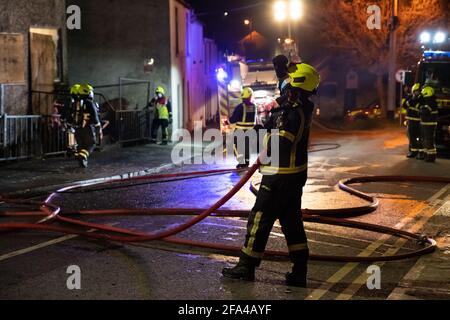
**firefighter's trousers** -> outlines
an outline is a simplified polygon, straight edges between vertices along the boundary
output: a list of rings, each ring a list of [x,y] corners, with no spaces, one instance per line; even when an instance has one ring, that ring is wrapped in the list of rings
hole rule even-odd
[[[75,132],[75,138],[78,144],[77,153],[76,155],[88,160],[95,147],[95,135],[94,130],[92,126],[87,126],[83,128],[77,128]]]
[[[423,143],[422,150],[423,152],[430,156],[436,155],[437,154],[436,143],[436,137],[437,125],[435,124],[426,124],[422,123],[421,127],[422,137],[422,145]]]
[[[169,120],[165,119],[154,119],[152,125],[152,139],[155,140],[156,140],[158,136],[158,132],[161,127],[162,129],[162,138],[163,142],[168,142],[168,138],[169,132],[168,133],[169,124]]]
[[[419,152],[422,150],[421,131],[421,125],[420,120],[408,120],[408,130],[409,144],[409,148],[411,152]]]
[[[304,185],[306,184],[306,175],[295,175],[263,176],[262,183],[257,198],[256,203],[249,218],[245,243],[242,252],[241,259],[249,261],[256,266],[260,265],[271,231],[277,219],[279,220],[288,245],[291,261],[295,264],[305,264],[309,255],[308,245],[301,210],[301,199]]]

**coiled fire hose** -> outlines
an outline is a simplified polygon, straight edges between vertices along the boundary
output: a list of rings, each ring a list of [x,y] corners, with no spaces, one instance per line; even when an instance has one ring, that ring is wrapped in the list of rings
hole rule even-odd
[[[172,237],[183,232],[209,217],[236,217],[247,218],[250,212],[237,210],[220,210],[251,178],[261,165],[258,160],[245,174],[239,182],[221,199],[208,209],[124,209],[65,212],[59,207],[52,204],[52,200],[59,194],[69,193],[84,189],[93,185],[70,186],[51,194],[44,203],[22,200],[0,198],[3,203],[22,205],[35,205],[41,207],[39,212],[2,212],[0,216],[7,217],[27,217],[44,218],[35,223],[0,223],[0,230],[10,231],[19,230],[34,230],[77,235],[93,239],[127,243],[143,242],[161,240],[175,244],[236,253],[240,252],[241,248],[221,244],[187,240]],[[407,253],[390,256],[374,256],[370,257],[350,256],[326,256],[313,254],[310,259],[320,261],[345,262],[365,262],[369,263],[387,261],[393,261],[418,257],[434,252],[437,245],[435,241],[424,236],[397,229],[345,219],[349,217],[359,216],[375,212],[379,206],[379,200],[349,186],[353,184],[380,182],[425,182],[450,183],[450,178],[435,177],[389,176],[360,177],[342,181],[338,184],[341,190],[369,202],[367,206],[338,209],[315,210],[307,209],[303,210],[304,221],[314,223],[338,226],[364,230],[382,234],[387,234],[404,238],[415,241],[422,247],[418,250]],[[106,216],[194,216],[189,221],[171,229],[148,234],[132,230],[78,220],[68,216],[87,216],[91,217]],[[142,177],[135,177],[123,180],[119,183],[127,183],[141,181],[159,181],[169,179],[192,179],[212,175],[232,173],[238,170],[212,170],[212,171],[166,174]],[[289,253],[278,251],[266,251],[266,257],[287,257]],[[117,180],[94,185],[106,189]],[[95,229],[95,233],[81,231],[79,227]],[[61,222],[73,228],[50,224],[54,222]],[[257,186],[253,183],[251,187],[252,192],[257,192]]]

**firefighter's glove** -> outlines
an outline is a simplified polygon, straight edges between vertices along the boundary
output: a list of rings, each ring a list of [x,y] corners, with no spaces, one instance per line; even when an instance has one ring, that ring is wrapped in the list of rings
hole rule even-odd
[[[276,73],[278,79],[282,79],[287,77],[288,75],[288,67],[289,61],[287,57],[283,55],[278,55],[273,59],[273,63]]]

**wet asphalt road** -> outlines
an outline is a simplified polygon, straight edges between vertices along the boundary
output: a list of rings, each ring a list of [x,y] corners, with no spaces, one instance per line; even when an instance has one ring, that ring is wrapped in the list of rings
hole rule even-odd
[[[265,261],[257,273],[257,281],[253,283],[226,280],[221,277],[221,269],[234,263],[238,259],[225,253],[175,246],[160,242],[127,245],[82,239],[78,237],[32,232],[9,233],[1,236],[0,243],[0,299],[256,299],[378,299],[431,298],[450,299],[450,192],[447,186],[441,184],[380,183],[356,186],[360,190],[374,194],[381,199],[380,211],[354,220],[401,228],[417,233],[424,233],[438,240],[439,251],[424,258],[381,264],[381,290],[369,290],[366,285],[368,264],[310,262],[309,289],[288,288],[283,284],[284,274],[290,271],[290,263],[286,261]],[[400,129],[364,133],[339,135],[321,132],[314,135],[314,142],[331,142],[341,144],[341,149],[312,153],[310,157],[310,176],[303,200],[303,207],[310,209],[344,207],[365,203],[336,189],[336,184],[340,179],[366,175],[409,175],[450,176],[450,160],[440,159],[435,165],[405,159],[407,141]],[[150,208],[207,208],[233,187],[241,178],[237,173],[225,175],[81,194],[69,194],[60,196],[54,200],[66,210],[85,209]],[[312,253],[335,255],[378,255],[388,253],[405,253],[419,246],[410,242],[403,242],[397,238],[364,231],[307,223],[307,229]],[[237,218],[210,218],[181,234],[182,238],[241,246],[245,235],[246,220]],[[106,217],[88,220],[149,232],[173,226],[186,221],[187,217]],[[224,208],[229,209],[250,210],[255,200],[247,185]],[[67,290],[67,268],[72,265],[80,266],[82,274],[82,290]],[[281,228],[276,224],[267,249],[287,250]],[[173,171],[193,171],[210,170],[212,166],[187,166]]]

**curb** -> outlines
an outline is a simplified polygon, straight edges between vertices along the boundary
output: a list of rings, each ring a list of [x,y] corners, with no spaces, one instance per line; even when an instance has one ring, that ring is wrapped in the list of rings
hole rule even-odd
[[[176,164],[164,164],[158,167],[127,173],[106,177],[79,181],[73,182],[68,182],[63,184],[41,187],[27,190],[18,191],[3,195],[7,198],[10,197],[16,197],[25,195],[30,197],[39,196],[45,193],[58,190],[69,185],[80,186],[84,186],[124,180],[135,177],[140,177],[152,175],[160,173],[180,166]]]

